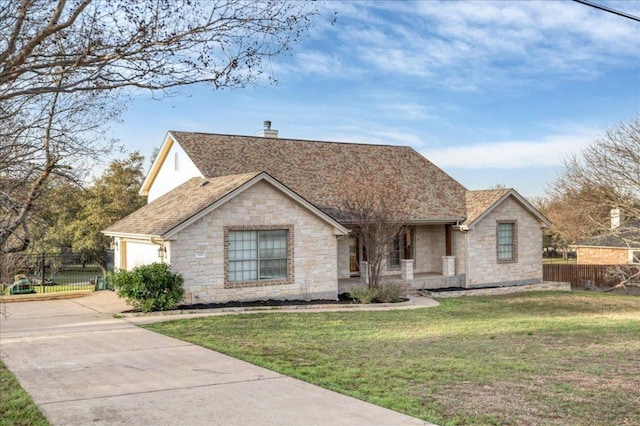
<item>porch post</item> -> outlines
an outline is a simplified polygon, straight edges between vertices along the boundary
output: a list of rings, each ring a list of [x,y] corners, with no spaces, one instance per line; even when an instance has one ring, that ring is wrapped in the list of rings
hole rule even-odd
[[[454,276],[455,276],[455,256],[444,256],[442,257],[443,265],[443,276],[449,277]]]
[[[360,261],[359,265],[361,282],[366,286],[368,286],[369,281],[369,277],[368,262],[366,261]]]
[[[402,259],[400,260],[401,264],[401,279],[406,282],[408,282],[412,281],[414,276],[413,265],[413,259]]]

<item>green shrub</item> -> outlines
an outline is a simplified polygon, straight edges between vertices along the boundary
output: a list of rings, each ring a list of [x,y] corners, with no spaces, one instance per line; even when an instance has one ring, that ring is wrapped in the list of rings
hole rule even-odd
[[[118,290],[118,295],[126,300],[128,304],[143,312],[168,310],[176,306],[182,299],[184,292],[182,287],[183,279],[179,274],[171,272],[169,265],[164,263],[154,263],[137,267],[130,271],[121,270],[110,275],[111,281]]]
[[[352,288],[349,294],[352,298],[362,304],[379,303],[393,303],[403,301],[405,294],[405,290],[401,282],[382,282],[377,288],[370,288],[365,285],[360,285]]]
[[[354,287],[350,290],[349,294],[352,298],[360,303],[365,304],[369,304],[374,302],[378,295],[378,288],[370,288],[365,285],[359,285]]]
[[[390,281],[382,283],[378,289],[378,294],[376,298],[376,302],[381,303],[392,303],[401,302],[404,298],[406,294],[405,288],[401,282]]]

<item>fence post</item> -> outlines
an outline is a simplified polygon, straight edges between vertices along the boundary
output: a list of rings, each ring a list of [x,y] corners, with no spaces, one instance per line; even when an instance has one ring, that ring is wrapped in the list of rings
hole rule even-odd
[[[41,280],[42,293],[45,293],[45,280],[46,260],[46,255],[43,251],[41,259],[42,261],[42,267],[41,271],[42,275]]]

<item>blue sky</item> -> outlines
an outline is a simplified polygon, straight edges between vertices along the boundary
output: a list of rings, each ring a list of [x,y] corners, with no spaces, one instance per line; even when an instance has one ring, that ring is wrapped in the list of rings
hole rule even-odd
[[[231,134],[253,135],[262,128],[262,120],[271,120],[281,137],[320,140],[410,145],[470,189],[483,189],[499,184],[514,188],[526,196],[540,196],[561,169],[561,160],[601,136],[608,127],[633,119],[640,110],[640,23],[570,1],[517,1],[327,2],[319,4],[320,15],[309,36],[288,56],[276,58],[269,65],[279,84],[219,91],[197,86],[183,91],[181,95],[155,101],[146,95],[136,96],[120,123],[111,129],[129,151],[136,150],[148,156],[170,129]],[[602,4],[640,17],[640,1],[597,1]],[[335,11],[338,19],[332,26]]]

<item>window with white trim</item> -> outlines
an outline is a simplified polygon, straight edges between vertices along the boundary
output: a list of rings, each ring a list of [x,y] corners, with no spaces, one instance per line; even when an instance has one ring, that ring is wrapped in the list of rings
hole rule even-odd
[[[630,263],[633,264],[640,264],[640,250],[632,250],[630,253]]]
[[[242,282],[281,279],[286,279],[288,275],[288,259],[289,253],[287,229],[278,229],[276,230],[236,230],[228,232],[228,282]]]
[[[511,262],[516,261],[516,229],[515,222],[497,222],[497,260],[500,262]]]

